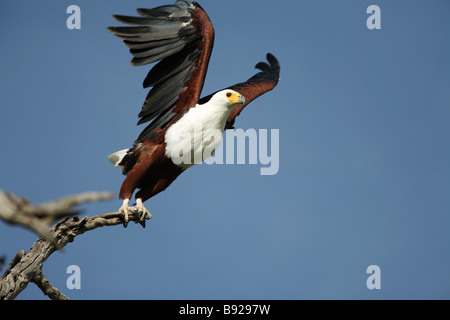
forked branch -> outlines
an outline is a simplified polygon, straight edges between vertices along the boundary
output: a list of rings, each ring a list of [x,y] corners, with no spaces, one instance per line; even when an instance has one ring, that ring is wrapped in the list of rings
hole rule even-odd
[[[69,299],[56,288],[51,285],[49,281],[42,273],[42,265],[52,253],[64,247],[69,243],[74,241],[75,237],[89,231],[102,227],[119,225],[123,223],[117,212],[108,213],[80,219],[76,216],[69,218],[78,212],[74,207],[83,203],[95,201],[108,200],[114,196],[110,193],[101,193],[93,192],[70,196],[58,200],[35,206],[30,204],[24,199],[11,194],[6,194],[0,190],[0,218],[9,223],[18,224],[31,229],[42,235],[34,244],[29,252],[19,251],[10,263],[6,271],[0,279],[0,300],[7,300],[14,299],[31,282],[35,283],[44,293],[52,299]],[[130,216],[130,221],[140,222],[138,215],[133,212]],[[62,217],[64,218],[48,229],[50,225]]]

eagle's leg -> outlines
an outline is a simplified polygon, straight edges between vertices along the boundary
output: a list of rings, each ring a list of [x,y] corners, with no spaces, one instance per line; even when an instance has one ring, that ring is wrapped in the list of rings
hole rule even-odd
[[[145,229],[145,220],[148,220],[152,218],[152,216],[150,212],[144,207],[143,203],[142,198],[136,198],[136,205],[135,207],[137,216],[139,220],[139,222]]]
[[[123,226],[126,228],[128,224],[129,220],[129,214],[132,209],[128,206],[129,202],[130,199],[124,199],[123,202],[122,206],[119,208],[118,212],[120,217],[123,222]]]

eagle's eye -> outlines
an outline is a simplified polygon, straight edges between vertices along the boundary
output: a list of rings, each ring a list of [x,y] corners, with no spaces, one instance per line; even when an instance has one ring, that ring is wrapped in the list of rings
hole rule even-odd
[[[231,92],[227,92],[226,96],[229,97],[231,97],[232,93]]]

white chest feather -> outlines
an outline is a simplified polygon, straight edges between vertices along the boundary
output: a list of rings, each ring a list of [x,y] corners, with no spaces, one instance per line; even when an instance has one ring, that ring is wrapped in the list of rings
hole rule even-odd
[[[232,108],[226,107],[221,105],[209,104],[198,105],[192,108],[178,121],[168,129],[165,136],[166,150],[166,156],[170,158],[174,163],[183,170],[200,163],[214,154],[216,148],[220,146],[227,117],[230,113]]]

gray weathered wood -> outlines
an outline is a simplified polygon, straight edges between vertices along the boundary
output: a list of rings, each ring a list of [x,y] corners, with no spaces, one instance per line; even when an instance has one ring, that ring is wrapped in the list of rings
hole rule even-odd
[[[35,283],[44,293],[52,299],[63,300],[69,299],[56,288],[52,286],[49,280],[43,275],[42,270],[43,264],[53,252],[64,247],[69,243],[73,242],[76,237],[86,232],[94,230],[100,227],[121,225],[123,222],[117,212],[113,212],[89,217],[85,217],[81,220],[76,216],[72,218],[66,217],[47,230],[46,236],[41,236],[33,245],[29,252],[19,251],[10,263],[6,271],[0,279],[0,300],[8,300],[15,299],[27,286],[31,282]],[[65,210],[69,208],[69,212],[74,212],[72,207],[86,201],[92,201],[103,200],[111,197],[104,194],[94,193],[92,194],[85,194],[64,198],[53,203],[45,204],[43,208],[49,208],[50,216],[55,212],[61,212],[61,207]],[[18,201],[24,203],[22,199],[12,195],[8,195],[8,201]],[[130,221],[140,222],[138,215],[133,212],[130,216]],[[20,219],[12,218],[14,222],[20,224]],[[62,202],[69,204],[68,207],[60,206]],[[8,205],[0,205],[0,210],[8,207]],[[46,213],[42,211],[42,205],[39,212],[40,216]],[[38,212],[33,209],[26,209],[30,212]],[[0,214],[0,218],[4,218],[5,215]],[[9,218],[13,214],[9,212]],[[28,222],[24,226],[29,227]],[[27,202],[26,206],[30,206]]]

